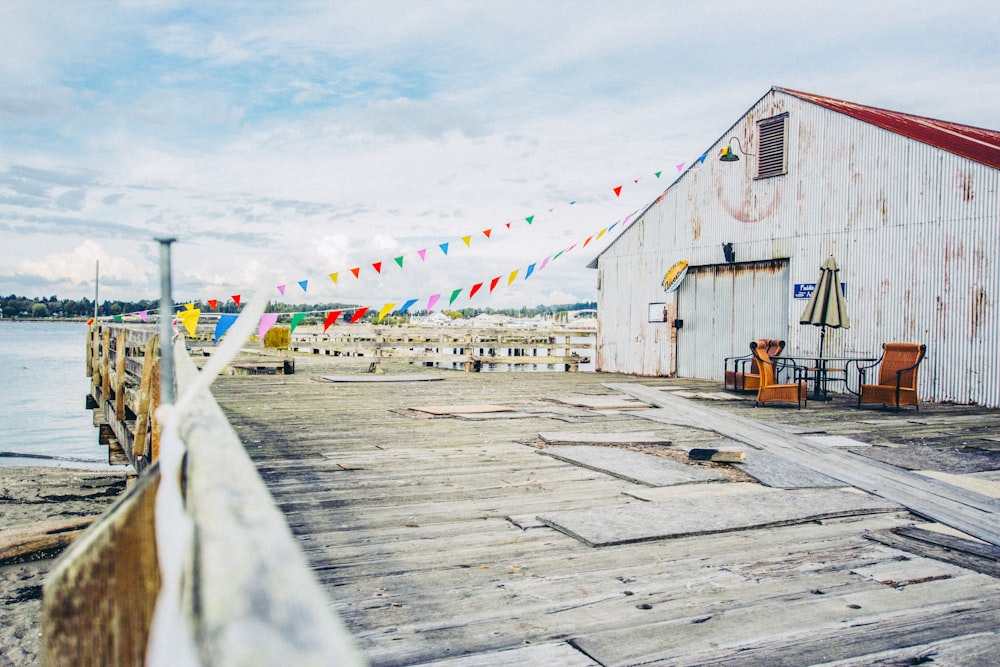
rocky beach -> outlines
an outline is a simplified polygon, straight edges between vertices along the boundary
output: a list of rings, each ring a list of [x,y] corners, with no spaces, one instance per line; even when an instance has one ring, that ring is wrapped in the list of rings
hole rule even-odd
[[[45,578],[67,542],[80,530],[79,526],[103,513],[125,489],[127,473],[123,470],[99,471],[52,467],[0,467],[0,665],[22,666],[40,664],[42,591]],[[43,530],[52,525],[53,531]]]

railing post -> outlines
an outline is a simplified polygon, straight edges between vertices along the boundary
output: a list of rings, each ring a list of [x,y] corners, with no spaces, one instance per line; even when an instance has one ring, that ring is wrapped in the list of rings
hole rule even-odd
[[[159,319],[160,375],[160,400],[163,404],[172,405],[174,401],[175,376],[172,339],[172,328],[173,310],[171,272],[171,244],[177,239],[171,238],[157,238],[160,245],[160,273],[161,295]]]

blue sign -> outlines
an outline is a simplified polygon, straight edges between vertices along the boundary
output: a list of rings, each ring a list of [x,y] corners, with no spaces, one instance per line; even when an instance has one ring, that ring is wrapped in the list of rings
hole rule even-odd
[[[805,283],[803,284],[794,284],[793,298],[798,299],[809,299],[816,288],[816,283]],[[846,296],[846,283],[842,282],[841,287],[842,294]]]

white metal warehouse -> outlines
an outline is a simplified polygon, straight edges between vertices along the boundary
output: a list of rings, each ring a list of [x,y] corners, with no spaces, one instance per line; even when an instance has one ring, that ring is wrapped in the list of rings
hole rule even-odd
[[[825,349],[831,354],[878,356],[883,341],[909,341],[927,344],[918,390],[921,400],[1000,405],[1000,133],[775,87],[769,91],[706,152],[705,158],[687,169],[642,215],[590,264],[599,271],[597,370],[645,375],[670,375],[723,380],[723,357],[747,353],[750,339],[781,338],[792,355],[815,354],[819,342],[819,329],[799,323],[810,285],[816,282],[822,261],[832,254],[839,264],[852,327],[828,332]],[[690,263],[688,274],[677,290],[666,294],[661,282],[667,270],[681,259]],[[721,161],[718,154],[728,147],[740,160]]]

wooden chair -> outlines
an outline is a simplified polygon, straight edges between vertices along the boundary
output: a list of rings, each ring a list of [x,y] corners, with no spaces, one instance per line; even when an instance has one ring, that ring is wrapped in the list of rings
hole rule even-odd
[[[894,406],[898,412],[902,405],[913,405],[919,411],[916,389],[918,368],[926,353],[926,345],[914,343],[895,343],[883,343],[883,353],[879,361],[867,366],[859,367],[859,384],[858,407],[869,402],[886,406]],[[880,366],[877,384],[865,384],[866,370]]]
[[[795,383],[778,383],[776,379],[776,369],[777,363],[769,357],[766,346],[758,345],[758,341],[752,341],[750,345],[751,353],[756,359],[760,373],[760,382],[755,406],[774,402],[795,403],[800,410],[807,401],[806,383],[793,365],[786,363],[785,367],[792,370],[796,379]]]
[[[737,391],[755,391],[759,389],[760,383],[760,371],[757,359],[751,354],[738,357],[729,357],[724,359],[725,373],[725,388]],[[774,339],[759,339],[755,341],[759,348],[764,348],[769,358],[773,359],[780,356],[785,346],[785,341]]]

